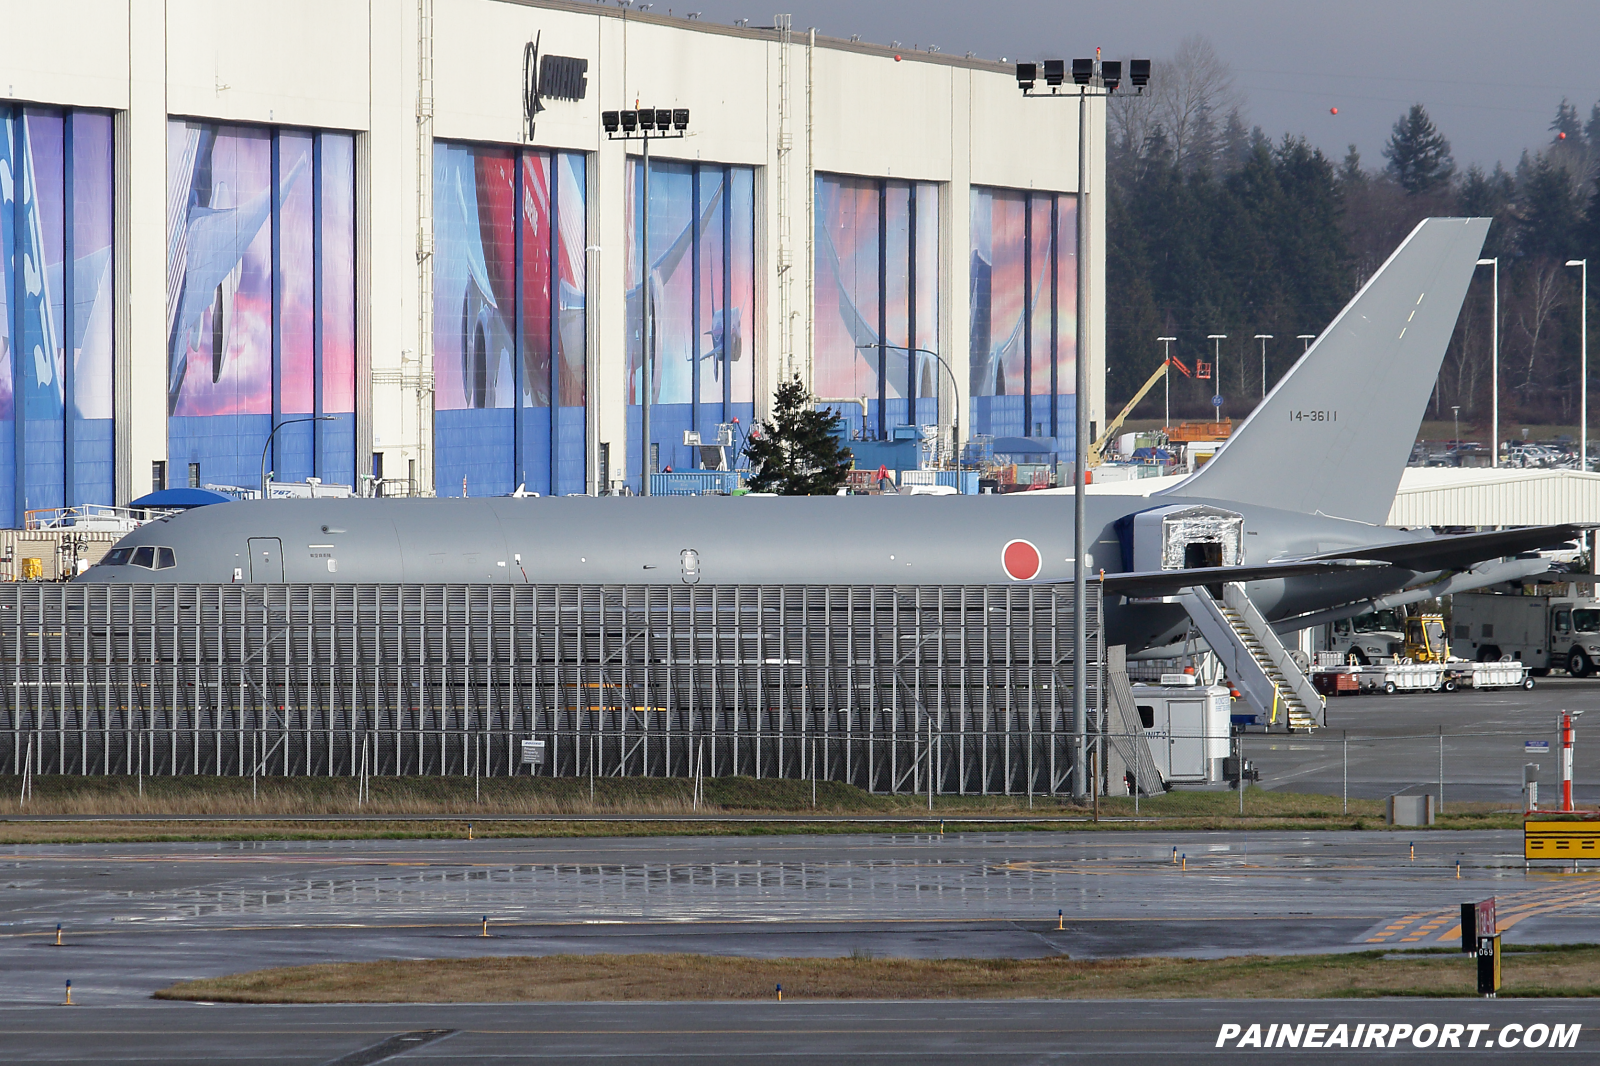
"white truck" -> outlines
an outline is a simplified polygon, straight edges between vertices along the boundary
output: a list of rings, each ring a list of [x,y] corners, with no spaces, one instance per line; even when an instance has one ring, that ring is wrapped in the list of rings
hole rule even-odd
[[[1405,640],[1403,612],[1393,609],[1386,609],[1328,623],[1325,636],[1326,651],[1339,653],[1341,663],[1347,661],[1353,656],[1357,664],[1362,666],[1402,654]]]
[[[1562,669],[1574,677],[1588,677],[1600,663],[1600,600],[1595,599],[1593,584],[1564,583],[1533,586],[1529,594],[1459,593],[1452,596],[1451,645],[1454,655],[1486,663],[1507,658],[1527,664],[1533,676],[1542,676],[1552,668]]]

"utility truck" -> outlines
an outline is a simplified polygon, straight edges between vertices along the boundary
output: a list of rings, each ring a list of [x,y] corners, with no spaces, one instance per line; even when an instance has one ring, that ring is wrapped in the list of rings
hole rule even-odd
[[[1383,609],[1328,623],[1326,635],[1326,650],[1339,654],[1341,662],[1353,661],[1357,665],[1365,665],[1403,654],[1406,637],[1404,611],[1396,609]]]
[[[1542,676],[1552,668],[1563,669],[1575,677],[1588,677],[1600,662],[1600,606],[1593,583],[1564,582],[1529,586],[1523,594],[1457,593],[1452,597],[1452,641],[1456,654],[1485,663],[1508,658],[1526,664],[1534,676]]]

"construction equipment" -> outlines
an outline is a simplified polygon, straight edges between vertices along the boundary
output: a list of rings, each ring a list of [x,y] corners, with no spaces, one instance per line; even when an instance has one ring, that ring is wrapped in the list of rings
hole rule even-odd
[[[1104,451],[1115,438],[1123,423],[1132,411],[1166,374],[1171,359],[1164,359],[1153,373],[1115,417],[1108,423],[1104,432],[1094,441],[1089,450],[1088,463],[1091,467],[1099,465],[1103,459]]]

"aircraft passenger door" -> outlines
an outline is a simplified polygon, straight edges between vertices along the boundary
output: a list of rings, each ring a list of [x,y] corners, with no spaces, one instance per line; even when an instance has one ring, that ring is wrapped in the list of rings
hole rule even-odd
[[[250,538],[249,542],[250,558],[250,579],[252,583],[281,583],[285,579],[281,551],[281,541],[277,538]]]

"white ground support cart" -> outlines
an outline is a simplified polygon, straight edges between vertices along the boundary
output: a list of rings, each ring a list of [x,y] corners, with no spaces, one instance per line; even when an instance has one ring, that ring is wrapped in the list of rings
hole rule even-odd
[[[1359,668],[1359,686],[1365,691],[1380,691],[1388,693],[1424,691],[1438,691],[1443,687],[1445,679],[1445,663],[1413,663],[1396,661]]]
[[[1444,691],[1454,691],[1458,688],[1489,689],[1513,688],[1532,689],[1536,683],[1528,666],[1521,662],[1507,659],[1499,661],[1479,662],[1464,660],[1452,660],[1446,663],[1443,684]]]

